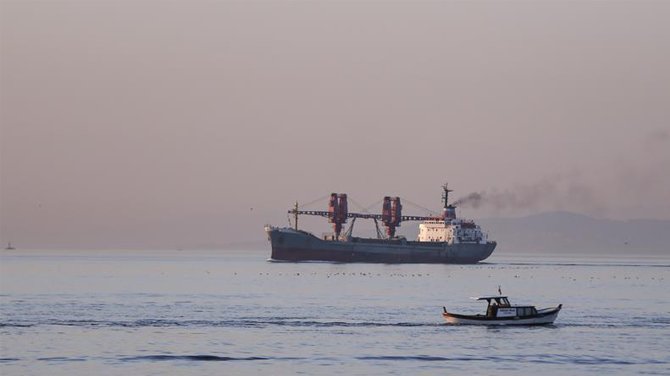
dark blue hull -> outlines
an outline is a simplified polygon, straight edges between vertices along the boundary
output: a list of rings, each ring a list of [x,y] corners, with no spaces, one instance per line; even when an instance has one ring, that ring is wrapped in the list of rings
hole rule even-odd
[[[383,263],[430,263],[453,264],[471,264],[479,262],[489,257],[497,246],[495,242],[450,244],[435,242],[428,242],[408,241],[404,239],[371,239],[354,237],[347,241],[322,240],[309,233],[286,228],[268,228],[267,231],[272,247],[271,259],[275,260],[290,261],[326,261],[347,263],[352,262]]]

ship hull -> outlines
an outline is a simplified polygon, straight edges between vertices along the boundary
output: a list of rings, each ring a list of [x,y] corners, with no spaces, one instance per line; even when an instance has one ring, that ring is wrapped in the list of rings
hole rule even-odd
[[[286,228],[279,228],[267,227],[266,231],[270,240],[272,249],[271,259],[283,261],[313,261],[387,263],[430,263],[453,264],[471,264],[479,262],[489,257],[492,253],[496,246],[496,242],[448,244],[435,242],[428,242],[408,241],[404,239],[370,239],[353,237],[349,240],[345,241],[322,240],[309,233]]]
[[[469,325],[541,325],[552,324],[555,320],[563,305],[556,306],[558,307],[541,310],[536,314],[532,316],[522,317],[514,317],[516,316],[502,318],[498,317],[488,317],[484,315],[464,315],[451,313],[444,311],[443,316],[448,324]]]

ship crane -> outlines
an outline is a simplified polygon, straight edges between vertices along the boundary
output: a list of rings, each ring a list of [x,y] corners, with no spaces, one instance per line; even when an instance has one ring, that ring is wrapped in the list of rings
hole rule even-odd
[[[307,215],[326,217],[331,224],[332,222],[336,240],[340,238],[343,224],[351,217],[354,221],[358,218],[367,219],[372,219],[376,221],[381,221],[386,229],[386,233],[389,239],[395,237],[396,228],[404,221],[418,221],[443,220],[446,218],[454,218],[450,215],[455,213],[455,207],[452,205],[448,205],[448,193],[451,192],[446,185],[443,186],[444,192],[443,198],[445,203],[444,216],[424,216],[402,215],[402,206],[399,197],[394,197],[386,196],[383,201],[381,214],[357,213],[348,211],[347,199],[347,195],[342,193],[331,193],[329,201],[329,206],[328,211],[299,210],[297,205],[287,213],[294,214],[295,218],[296,230],[299,215]]]

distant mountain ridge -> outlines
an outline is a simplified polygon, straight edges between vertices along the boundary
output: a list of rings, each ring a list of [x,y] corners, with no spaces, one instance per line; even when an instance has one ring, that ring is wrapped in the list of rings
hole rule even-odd
[[[623,254],[670,255],[670,243],[667,239],[670,232],[670,221],[666,220],[637,219],[621,220],[600,219],[581,214],[569,212],[548,212],[517,218],[497,218],[481,219],[477,221],[489,234],[490,238],[498,242],[498,252],[549,252],[613,254]]]

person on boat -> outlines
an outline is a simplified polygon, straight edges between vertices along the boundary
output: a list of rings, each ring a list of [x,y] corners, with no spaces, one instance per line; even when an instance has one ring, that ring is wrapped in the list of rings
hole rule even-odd
[[[488,307],[487,313],[487,317],[496,317],[498,306],[496,302],[494,300]]]

